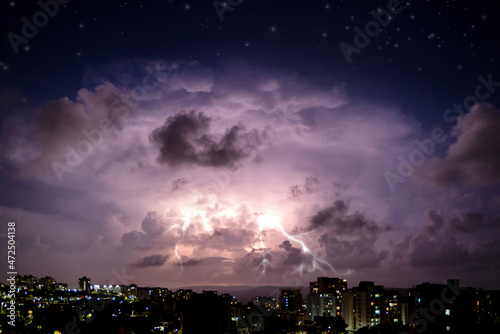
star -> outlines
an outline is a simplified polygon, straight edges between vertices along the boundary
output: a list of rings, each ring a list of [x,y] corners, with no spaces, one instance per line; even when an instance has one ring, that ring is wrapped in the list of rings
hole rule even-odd
[[[275,31],[276,33],[276,27],[275,26],[271,26],[270,31],[274,33]]]

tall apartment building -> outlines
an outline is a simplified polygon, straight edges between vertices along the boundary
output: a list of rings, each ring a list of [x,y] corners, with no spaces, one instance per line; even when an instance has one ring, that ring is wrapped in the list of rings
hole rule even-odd
[[[409,290],[409,310],[410,314],[409,321],[409,333],[415,333],[424,332],[429,334],[440,333],[470,333],[474,332],[474,327],[477,320],[477,306],[478,302],[475,288],[465,288],[459,287],[459,281],[455,279],[448,280],[446,284],[437,284],[425,283],[418,285],[414,288]]]
[[[78,290],[81,291],[87,291],[91,289],[91,279],[86,277],[87,276],[84,276],[78,279]]]
[[[287,289],[280,289],[279,292],[279,300],[278,300],[281,311],[298,312],[302,309],[302,304],[303,300],[302,297],[301,289],[297,288],[289,288]]]
[[[360,282],[359,286],[352,289],[342,294],[342,315],[348,327],[346,328],[350,331],[355,331],[363,327],[372,327],[382,323],[401,323],[401,312],[400,297],[398,292],[384,290],[383,286],[377,286],[372,282]]]
[[[329,317],[341,316],[342,308],[342,295],[347,289],[347,280],[338,278],[318,277],[317,282],[310,282],[310,288],[309,295],[307,299],[307,315],[308,320],[313,320],[315,316],[331,316]]]
[[[335,294],[326,293],[324,294],[313,295],[309,294],[306,300],[307,314],[307,320],[313,321],[317,317],[337,317],[336,305],[337,306]]]

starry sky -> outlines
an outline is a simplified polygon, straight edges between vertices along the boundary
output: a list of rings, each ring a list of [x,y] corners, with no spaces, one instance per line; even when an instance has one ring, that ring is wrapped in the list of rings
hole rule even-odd
[[[448,278],[459,278],[464,285],[500,289],[500,73],[498,64],[500,21],[492,1],[264,1],[260,0],[202,1],[113,1],[44,0],[40,1],[3,1],[0,5],[0,223],[0,243],[7,242],[7,222],[16,221],[16,269],[20,274],[50,275],[75,287],[78,277],[86,275],[96,282],[175,288],[198,285],[304,285],[320,276],[342,277],[355,286],[361,279],[395,287],[408,287],[426,281],[439,283]]]

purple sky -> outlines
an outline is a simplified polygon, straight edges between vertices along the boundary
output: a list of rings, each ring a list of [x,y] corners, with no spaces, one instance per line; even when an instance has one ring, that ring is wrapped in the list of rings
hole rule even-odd
[[[447,278],[460,278],[463,284],[487,288],[500,288],[499,196],[494,184],[500,179],[499,155],[500,111],[489,104],[476,105],[447,132],[445,121],[426,129],[415,118],[404,114],[396,104],[351,99],[349,91],[339,84],[326,90],[287,70],[270,70],[236,59],[217,70],[192,62],[151,61],[138,64],[116,61],[100,69],[99,77],[108,75],[108,70],[120,67],[122,75],[116,84],[107,83],[78,90],[77,95],[44,102],[18,102],[15,91],[2,91],[1,100],[16,112],[2,128],[4,164],[1,169],[5,192],[0,209],[1,221],[17,221],[18,272],[40,276],[50,275],[73,286],[79,276],[88,275],[95,283],[135,283],[145,286],[174,287],[200,285],[306,285],[320,275],[346,278],[352,286],[365,279],[388,286],[407,287],[425,281],[440,282]],[[133,66],[147,68],[158,80],[136,80]],[[399,175],[400,157],[416,162],[416,167],[403,166]],[[431,144],[432,129],[443,128],[436,141]],[[95,79],[96,71],[88,70],[87,81]],[[424,153],[415,153],[418,139]],[[116,279],[116,273],[126,274],[127,279]],[[131,82],[145,82],[129,89]]]

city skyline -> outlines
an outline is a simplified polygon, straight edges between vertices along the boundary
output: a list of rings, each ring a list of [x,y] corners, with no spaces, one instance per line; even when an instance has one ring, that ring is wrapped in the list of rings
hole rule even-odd
[[[217,291],[209,288],[194,290],[184,289],[172,290],[160,287],[141,287],[136,285],[92,286],[88,277],[80,277],[78,290],[71,290],[56,283],[52,277],[37,278],[19,275],[9,281],[8,287],[1,286],[3,293],[2,306],[6,305],[7,312],[2,308],[2,326],[22,320],[24,328],[35,328],[56,331],[63,329],[70,332],[82,327],[90,331],[87,325],[94,327],[93,332],[109,332],[113,326],[123,330],[140,325],[142,332],[148,328],[154,332],[183,333],[196,333],[202,330],[208,333],[274,333],[279,329],[291,332],[298,330],[307,333],[361,333],[369,329],[385,333],[458,333],[469,332],[496,333],[498,326],[500,291],[489,291],[460,285],[459,279],[449,279],[441,284],[425,282],[406,289],[391,289],[367,280],[348,288],[347,280],[334,277],[318,277],[306,287],[262,287],[262,289]],[[9,311],[8,305],[15,301],[23,301],[20,311]],[[8,298],[14,298],[10,303],[5,294],[6,289],[11,289]],[[11,297],[14,292],[17,297]]]
[[[150,286],[137,284],[134,282],[107,282],[101,282],[93,281],[91,277],[83,276],[78,278],[73,282],[64,282],[60,281],[55,277],[49,275],[42,277],[37,277],[31,274],[18,274],[14,276],[24,282],[29,281],[32,286],[30,289],[47,289],[47,283],[50,279],[52,285],[55,285],[50,289],[60,290],[77,291],[94,290],[97,288],[105,291],[107,286],[110,289],[120,286],[136,286],[139,288],[159,288],[173,290],[183,290],[195,288],[195,292],[215,288],[224,288],[222,293],[226,293],[233,288],[237,291],[245,291],[245,287],[249,290],[256,288],[266,288],[270,287],[275,288],[291,289],[295,288],[308,289],[310,293],[315,294],[319,291],[325,289],[325,283],[318,285],[321,281],[329,282],[333,281],[342,286],[340,290],[345,289],[349,290],[363,283],[369,282],[375,284],[375,286],[382,286],[389,290],[394,289],[398,290],[411,289],[423,284],[446,284],[451,281],[456,281],[458,286],[462,288],[474,288],[476,289],[498,291],[493,289],[485,289],[480,286],[475,286],[459,284],[460,278],[450,278],[444,279],[440,282],[432,281],[423,281],[411,286],[390,286],[368,279],[361,280],[356,283],[343,278],[326,276],[318,276],[313,280],[301,286],[285,285],[279,285],[275,286],[269,285],[254,286],[234,285],[186,286],[182,286],[172,287],[165,285]],[[254,295],[268,298],[271,294]],[[58,283],[68,288],[57,288]],[[41,281],[45,285],[37,286]],[[9,281],[0,283],[7,285]],[[88,282],[84,286],[83,280]],[[22,291],[23,287],[17,287]],[[20,284],[25,287],[25,283]]]
[[[12,1],[1,3],[0,107],[0,245],[15,239],[15,266],[2,257],[0,268],[17,273],[56,277],[67,284],[85,275],[102,284],[136,284],[142,286],[302,286],[317,277],[342,277],[350,282],[371,281],[395,288],[459,278],[463,285],[500,290],[500,74],[497,67],[499,21],[496,9],[489,1],[429,3],[410,1],[272,1],[166,1],[120,2],[44,0],[37,2]]]

